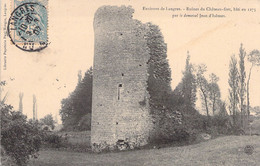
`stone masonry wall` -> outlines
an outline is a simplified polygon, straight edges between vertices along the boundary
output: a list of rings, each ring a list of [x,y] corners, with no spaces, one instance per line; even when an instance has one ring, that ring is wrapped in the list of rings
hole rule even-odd
[[[152,122],[149,113],[149,94],[147,90],[148,70],[149,50],[145,36],[147,27],[139,21],[132,19],[132,15],[134,11],[132,8],[123,6],[119,7],[111,6],[105,6],[98,9],[95,15],[94,22],[95,44],[93,74],[93,87],[92,110],[91,135],[91,141],[93,150],[109,148],[113,149],[118,141],[126,141],[130,143],[134,146],[141,146],[147,144],[149,137],[149,133],[152,127]]]

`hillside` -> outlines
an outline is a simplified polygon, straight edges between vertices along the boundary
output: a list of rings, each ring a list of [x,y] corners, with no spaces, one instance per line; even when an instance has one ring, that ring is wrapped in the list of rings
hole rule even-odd
[[[119,165],[117,166],[126,165],[134,166],[141,165],[176,165],[187,166],[194,165],[192,166],[212,165],[243,166],[241,165],[254,166],[260,165],[260,136],[226,136],[198,144],[194,145],[179,147],[173,147],[157,149],[147,149],[114,153],[105,153],[101,154],[87,153],[79,153],[59,151],[41,151],[39,158],[30,162],[30,165],[36,166],[37,165],[45,165],[43,166],[52,165],[72,166],[99,165]],[[254,152],[251,156],[244,153],[244,147],[247,145],[252,145],[254,148]]]

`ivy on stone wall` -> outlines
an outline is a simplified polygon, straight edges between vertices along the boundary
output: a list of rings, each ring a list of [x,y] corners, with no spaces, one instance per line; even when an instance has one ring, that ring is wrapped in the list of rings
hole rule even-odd
[[[161,32],[160,31],[159,27],[148,22],[147,27],[148,27],[148,31],[146,34],[147,45],[149,49],[150,57],[149,61],[148,62],[148,75],[149,73],[148,82],[148,89],[150,96],[150,105],[155,108],[165,106],[168,99],[168,94],[172,93],[171,92],[171,85],[170,87],[171,79],[171,69],[170,69],[167,57],[167,47]]]
[[[153,142],[159,141],[160,142],[166,141],[170,141],[174,139],[174,135],[176,135],[176,127],[180,126],[182,122],[182,117],[181,113],[177,111],[172,108],[170,103],[172,98],[171,96],[172,92],[170,82],[171,84],[171,69],[170,69],[167,57],[167,47],[162,34],[158,26],[147,23],[148,30],[146,34],[147,45],[149,49],[150,57],[148,61],[148,75],[149,73],[148,82],[148,87],[147,89],[150,95],[150,99],[149,101],[150,107],[150,111],[153,122],[153,129],[150,141]]]

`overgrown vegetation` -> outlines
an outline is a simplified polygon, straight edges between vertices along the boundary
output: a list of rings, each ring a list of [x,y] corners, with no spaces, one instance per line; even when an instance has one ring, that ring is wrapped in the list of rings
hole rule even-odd
[[[48,149],[53,149],[66,151],[85,152],[91,152],[90,135],[90,131],[86,131],[78,132],[80,131],[71,132],[67,132],[63,131],[65,132],[45,132],[45,134],[43,138],[43,148]]]
[[[17,112],[12,110],[12,106],[4,104],[1,104],[1,146],[4,148],[6,155],[10,156],[14,162],[18,165],[26,165],[30,157],[37,157],[37,154],[40,149],[40,148],[42,141],[42,134],[43,134],[39,129],[37,124],[31,121],[27,121],[27,118],[21,112]]]
[[[149,23],[147,24],[148,30],[146,36],[147,44],[149,49],[150,57],[148,64],[148,75],[149,73],[148,82],[148,87],[147,89],[150,95],[149,103],[150,105],[150,113],[153,119],[154,126],[153,133],[151,137],[151,142],[162,142],[171,140],[175,132],[175,128],[181,123],[181,114],[175,110],[174,112],[169,105],[169,102],[171,94],[171,88],[170,84],[171,80],[171,71],[168,63],[167,56],[166,52],[167,52],[166,44],[164,43],[164,39],[160,31],[159,27]]]
[[[67,142],[66,138],[62,137],[62,136],[55,133],[45,133],[43,137],[43,146],[46,148],[58,148],[65,147]]]

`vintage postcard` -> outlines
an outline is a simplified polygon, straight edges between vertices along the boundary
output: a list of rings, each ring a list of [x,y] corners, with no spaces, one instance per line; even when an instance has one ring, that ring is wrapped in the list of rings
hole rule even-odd
[[[219,165],[234,166],[241,165],[255,166],[260,165],[260,0],[214,0],[185,1],[177,0],[145,0],[141,1],[131,0],[108,1],[102,0],[95,1],[85,0],[1,0],[0,27],[0,97],[1,119],[1,165],[66,165],[70,166],[83,165],[116,165],[120,166],[159,165],[215,166]]]

